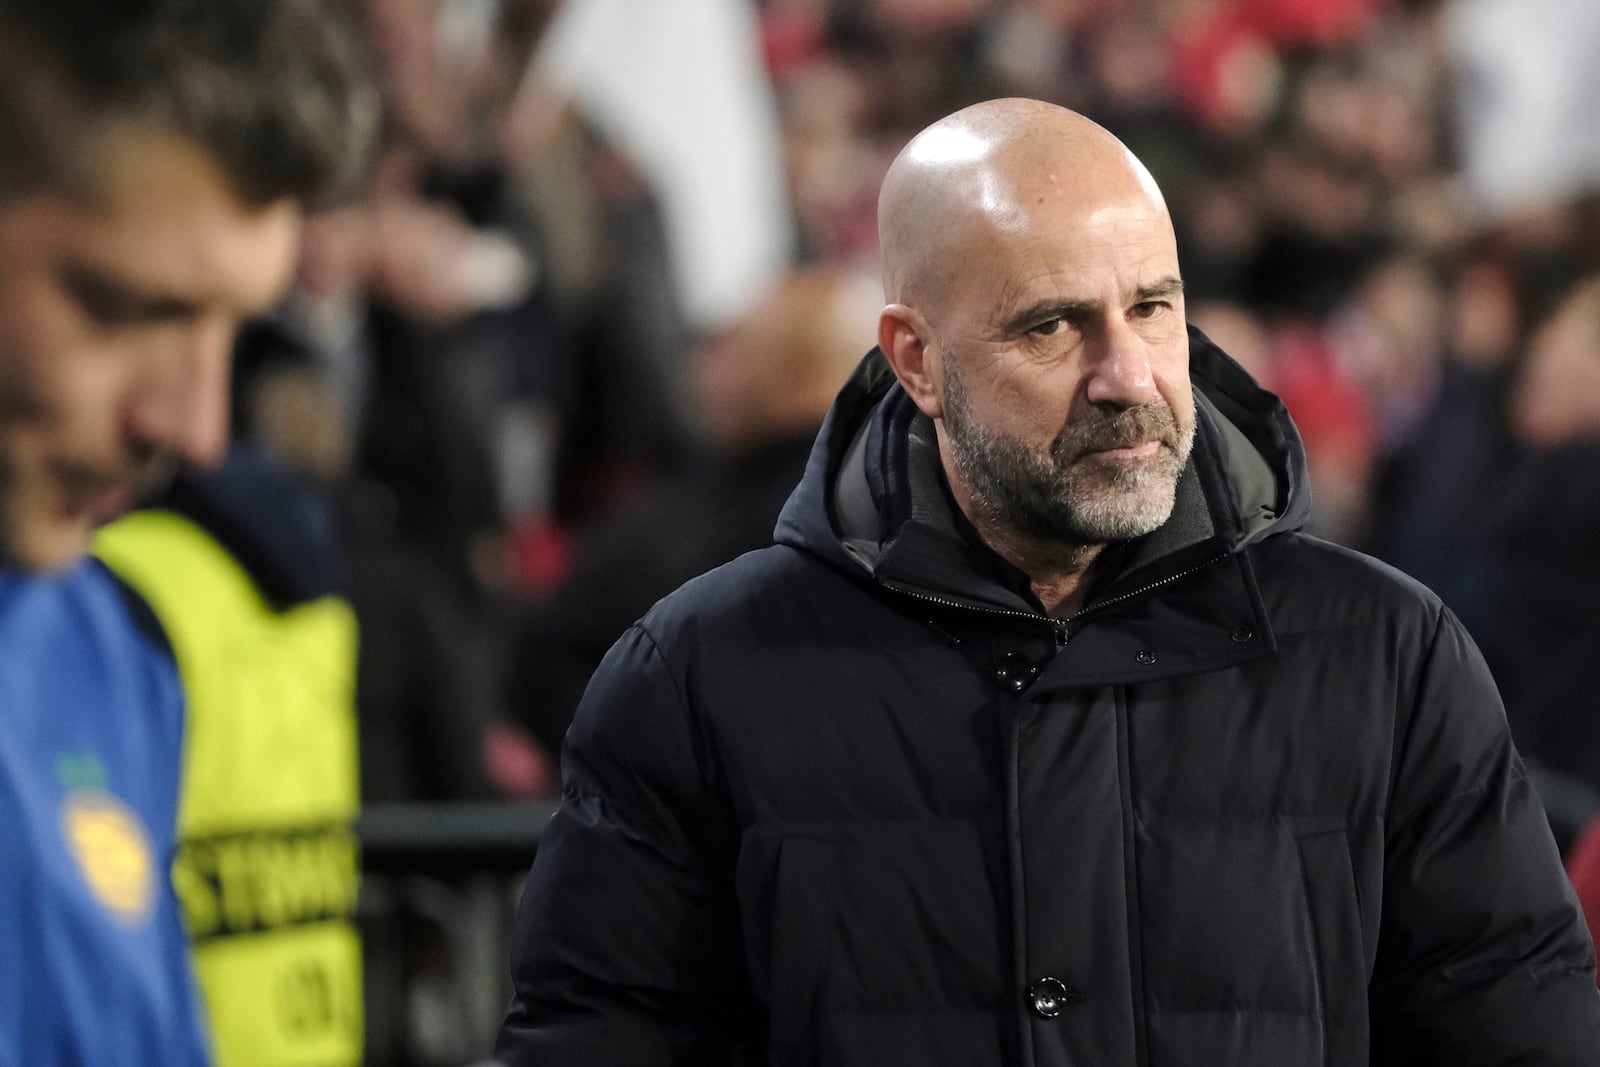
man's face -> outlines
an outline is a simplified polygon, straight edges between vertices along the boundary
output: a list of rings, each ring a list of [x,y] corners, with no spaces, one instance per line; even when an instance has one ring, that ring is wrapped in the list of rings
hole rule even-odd
[[[0,564],[34,570],[65,568],[82,555],[95,528],[118,514],[177,458],[213,463],[226,445],[228,366],[233,337],[240,319],[267,309],[290,276],[300,213],[288,200],[260,209],[243,206],[212,159],[187,141],[159,134],[116,130],[94,140],[101,190],[91,201],[44,190],[0,201]]]
[[[951,293],[942,322],[935,325],[942,375],[941,426],[948,463],[980,517],[1033,540],[1091,546],[1125,540],[1151,532],[1171,515],[1177,481],[1191,450],[1195,425],[1182,294],[1172,230],[1160,205],[1135,196],[1106,202],[1090,211],[1029,212],[1012,225],[991,227]]]
[[[1090,545],[1122,542],[1152,531],[1168,518],[1173,507],[1176,481],[1192,448],[1193,421],[1180,425],[1171,406],[1159,397],[1146,405],[1115,410],[1091,406],[1081,418],[1070,419],[1047,447],[1036,446],[998,426],[982,424],[973,414],[965,382],[951,363],[946,370],[945,423],[954,457],[980,509],[1003,526],[1034,540]]]
[[[1594,276],[1575,289],[1533,333],[1510,398],[1511,424],[1521,441],[1535,448],[1553,448],[1579,441],[1600,439],[1600,276]]]

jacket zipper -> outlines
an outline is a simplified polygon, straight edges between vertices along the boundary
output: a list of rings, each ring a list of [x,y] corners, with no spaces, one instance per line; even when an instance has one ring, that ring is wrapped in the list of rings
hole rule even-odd
[[[1047,623],[1058,635],[1058,644],[1064,644],[1066,640],[1065,628],[1067,620],[1059,620],[1037,613],[990,607],[954,600],[916,591],[902,586],[885,584],[885,587],[898,594],[917,600],[963,611]]]
[[[1063,621],[1069,625],[1092,613],[1098,612],[1108,607],[1146,594],[1209,568],[1227,559],[1230,553],[1224,552],[1193,567],[1150,583],[1139,588],[1111,598],[1088,605]]]

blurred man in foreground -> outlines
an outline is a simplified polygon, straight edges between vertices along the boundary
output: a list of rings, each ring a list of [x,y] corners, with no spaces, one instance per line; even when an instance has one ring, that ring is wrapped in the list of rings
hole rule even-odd
[[[0,0],[0,857],[0,1064],[194,1064],[206,1060],[181,927],[168,881],[182,724],[181,694],[170,651],[146,610],[100,564],[82,559],[91,535],[181,460],[213,462],[226,446],[228,357],[236,325],[273,304],[293,265],[303,203],[342,184],[359,155],[370,113],[350,55],[314,0],[73,0],[55,4]]]
[[[1105,130],[1070,112],[1034,101],[997,100],[956,113],[917,135],[889,169],[878,204],[887,291],[875,351],[840,394],[771,546],[695,580],[658,604],[610,651],[581,703],[563,751],[564,804],[539,845],[511,952],[517,992],[498,1047],[510,1064],[1111,1065],[1590,1065],[1600,1052],[1594,953],[1484,665],[1458,622],[1428,591],[1361,556],[1308,536],[1305,452],[1283,406],[1187,323],[1170,215],[1147,170]]]

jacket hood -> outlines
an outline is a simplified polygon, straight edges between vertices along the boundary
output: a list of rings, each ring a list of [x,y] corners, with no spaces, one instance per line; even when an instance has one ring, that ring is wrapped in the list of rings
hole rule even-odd
[[[849,573],[868,576],[884,586],[958,605],[1038,616],[1041,609],[1022,574],[978,541],[946,490],[932,421],[920,413],[899,385],[880,350],[869,352],[840,392],[818,434],[803,479],[785,505],[774,534],[778,543],[802,549]],[[1190,365],[1197,421],[1194,453],[1179,480],[1173,514],[1157,531],[1116,548],[1113,565],[1098,580],[1089,606],[1124,595],[1127,590],[1182,574],[1239,550],[1258,539],[1302,527],[1311,513],[1303,444],[1283,404],[1206,337],[1190,327]]]

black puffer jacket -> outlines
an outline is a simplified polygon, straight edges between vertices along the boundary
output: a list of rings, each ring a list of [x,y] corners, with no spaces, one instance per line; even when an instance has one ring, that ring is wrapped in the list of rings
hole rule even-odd
[[[1019,575],[962,531],[940,479],[931,430],[874,355],[843,391],[771,547],[710,573],[660,603],[614,647],[591,685],[566,744],[566,803],[549,828],[526,890],[511,956],[518,992],[499,1045],[510,1064],[603,1067],[666,1065],[1298,1067],[1302,1065],[1600,1065],[1600,1018],[1591,947],[1482,662],[1454,618],[1426,590],[1366,558],[1296,532],[1307,511],[1301,445],[1282,407],[1198,334],[1191,345],[1201,431],[1171,521],[1122,551],[1083,612],[1064,624],[1046,619]]]

